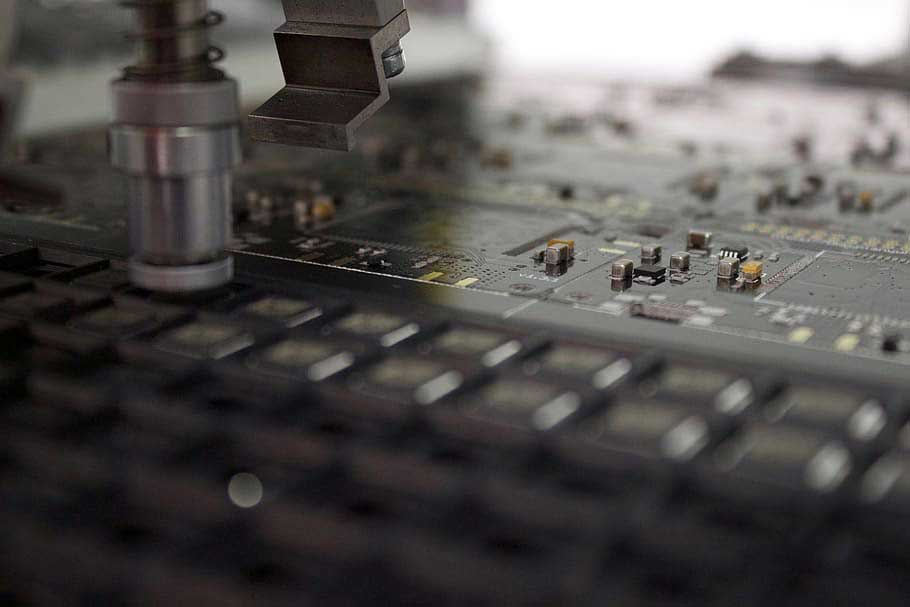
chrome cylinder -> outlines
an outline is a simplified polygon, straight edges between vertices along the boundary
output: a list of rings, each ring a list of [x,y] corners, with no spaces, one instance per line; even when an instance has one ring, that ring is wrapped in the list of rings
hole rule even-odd
[[[240,159],[239,129],[236,123],[225,121],[238,115],[236,86],[230,80],[173,85],[121,81],[114,83],[116,121],[109,131],[111,163],[128,176],[130,253],[130,277],[137,286],[156,291],[189,291],[213,288],[228,282],[232,276],[232,267],[225,252],[231,238],[232,171]],[[211,113],[201,112],[196,101],[210,99]],[[144,96],[139,89],[146,88],[154,89]]]
[[[228,172],[210,175],[203,174],[173,179],[152,178],[139,176],[129,178],[130,199],[129,205],[130,240],[134,256],[144,264],[159,266],[201,265],[225,258],[224,250],[231,233],[231,177]]]
[[[139,42],[138,63],[125,69],[123,78],[112,83],[114,120],[109,132],[110,157],[113,166],[127,176],[130,254],[129,271],[133,284],[150,290],[172,292],[205,290],[226,284],[233,277],[233,263],[226,250],[231,238],[232,171],[240,161],[238,89],[235,82],[211,66],[212,55],[206,31],[221,18],[208,10],[208,0],[124,0],[123,4],[136,8],[138,31],[131,36]]]

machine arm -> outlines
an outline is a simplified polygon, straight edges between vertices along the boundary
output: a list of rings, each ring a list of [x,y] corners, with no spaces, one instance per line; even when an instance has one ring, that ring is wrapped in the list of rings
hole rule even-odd
[[[236,83],[214,65],[223,54],[209,43],[208,30],[223,21],[220,13],[209,10],[209,0],[119,0],[136,12],[137,63],[126,68],[122,77],[113,83],[114,119],[110,132],[111,163],[128,177],[131,257],[129,267],[132,283],[149,290],[179,292],[206,290],[224,285],[233,275],[233,260],[226,250],[232,238],[232,172],[240,161],[238,93]],[[275,32],[277,49],[287,85],[249,117],[249,129],[255,139],[274,143],[345,150],[352,149],[355,129],[389,100],[387,79],[404,70],[404,58],[398,41],[410,30],[403,0],[282,0],[287,22]]]
[[[322,148],[349,150],[353,147],[354,131],[389,100],[387,80],[404,71],[404,56],[399,41],[409,30],[408,16],[402,0],[282,0],[287,21],[275,33],[277,50],[287,85],[249,116],[250,133],[254,139],[267,142]]]

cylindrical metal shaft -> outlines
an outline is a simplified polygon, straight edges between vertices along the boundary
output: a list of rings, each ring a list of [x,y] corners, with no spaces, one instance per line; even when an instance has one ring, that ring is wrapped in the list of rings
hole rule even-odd
[[[139,30],[145,34],[139,39],[138,57],[139,63],[149,65],[163,65],[189,62],[205,55],[208,51],[209,40],[205,28],[193,27],[194,24],[203,23],[209,11],[204,0],[188,0],[183,2],[153,3],[137,9],[137,19]]]
[[[138,29],[132,36],[138,42],[138,62],[124,70],[124,78],[113,83],[115,121],[110,130],[111,163],[129,177],[130,277],[136,285],[156,291],[193,291],[218,287],[231,279],[233,266],[225,250],[231,238],[232,170],[240,160],[238,94],[236,84],[210,65],[214,58],[206,30],[221,18],[208,11],[208,0],[130,0],[123,3],[136,9]]]
[[[218,58],[221,52],[210,45],[208,30],[222,21],[221,15],[208,9],[208,0],[126,0],[122,3],[135,9],[136,30],[131,36],[136,42],[137,62],[126,69],[126,77],[130,79],[165,81],[179,80],[184,81],[208,80],[223,77],[222,73],[211,66],[212,60]]]

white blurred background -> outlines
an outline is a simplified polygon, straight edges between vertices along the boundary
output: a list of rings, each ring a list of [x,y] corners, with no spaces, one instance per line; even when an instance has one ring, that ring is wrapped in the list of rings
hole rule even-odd
[[[705,75],[713,65],[734,51],[746,49],[776,58],[813,59],[834,53],[843,59],[860,62],[876,60],[899,51],[910,52],[910,0],[562,0],[555,2],[524,0],[475,0],[471,9],[474,20],[494,38],[496,65],[511,72],[646,78],[688,80]]]
[[[540,81],[564,78],[672,83],[706,80],[712,67],[736,51],[749,50],[770,58],[815,60],[830,53],[850,62],[874,61],[899,52],[910,53],[910,0],[557,0],[405,0],[412,13],[412,32],[403,40],[409,66],[399,83],[422,82],[481,72],[523,76]],[[13,61],[27,77],[29,93],[20,131],[34,133],[107,121],[110,112],[108,83],[129,60],[130,50],[122,34],[129,26],[129,13],[112,0],[19,0],[18,49]],[[284,85],[271,31],[284,21],[280,0],[212,0],[212,6],[227,13],[228,24],[212,34],[227,50],[226,70],[240,81],[244,104],[254,106]],[[10,8],[12,0],[0,0],[0,8]]]

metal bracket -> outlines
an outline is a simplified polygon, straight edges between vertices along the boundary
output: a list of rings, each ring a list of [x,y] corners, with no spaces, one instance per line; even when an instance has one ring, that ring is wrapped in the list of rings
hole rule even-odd
[[[355,130],[389,100],[389,93],[383,54],[397,47],[400,40],[411,28],[402,0],[348,0],[341,2],[326,0],[284,0],[283,4],[288,21],[275,31],[275,39],[286,83],[285,87],[249,116],[249,130],[253,139],[266,142],[349,151],[353,148]]]

